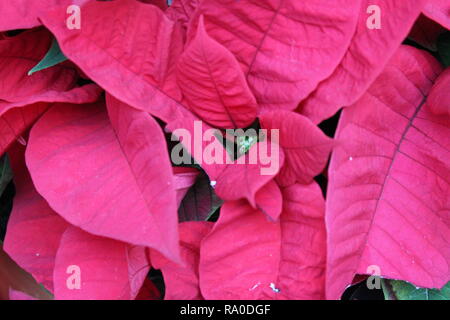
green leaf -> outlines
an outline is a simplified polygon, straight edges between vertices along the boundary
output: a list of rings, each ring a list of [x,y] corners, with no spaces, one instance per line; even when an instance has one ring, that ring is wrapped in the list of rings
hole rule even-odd
[[[383,291],[385,295],[385,300],[450,300],[450,282],[448,283],[440,290],[435,289],[419,288],[416,287],[410,283],[405,281],[384,279],[383,278],[382,283]]]
[[[13,175],[12,171],[10,167],[8,158],[5,154],[4,156],[0,157],[0,196],[1,196],[9,183],[12,179]]]
[[[51,46],[49,50],[43,59],[35,66],[28,72],[28,75],[31,75],[36,72],[39,71],[49,68],[67,60],[65,56],[61,51],[58,43],[56,39],[53,39],[52,45]]]
[[[445,66],[446,67],[450,66],[450,32],[448,31],[439,36],[437,43],[438,50],[439,56],[440,56],[442,61]]]

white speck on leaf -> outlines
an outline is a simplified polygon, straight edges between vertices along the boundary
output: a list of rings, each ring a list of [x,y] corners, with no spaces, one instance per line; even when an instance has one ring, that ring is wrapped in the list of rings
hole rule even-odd
[[[259,281],[258,283],[253,286],[253,287],[248,290],[251,291],[252,291],[256,289],[261,283]]]
[[[272,284],[271,282],[270,287],[275,293],[279,293],[280,291],[280,289],[276,288],[275,284],[273,282]]]
[[[211,181],[210,183],[211,187],[213,187],[214,188],[217,182],[215,181]]]

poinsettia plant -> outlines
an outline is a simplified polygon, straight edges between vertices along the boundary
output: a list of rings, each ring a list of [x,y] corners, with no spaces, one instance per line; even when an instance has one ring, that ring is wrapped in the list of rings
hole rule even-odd
[[[446,0],[185,0],[122,0],[106,1],[86,0],[0,1],[0,267],[0,299],[322,299],[361,298],[360,291],[384,293],[385,299],[450,299],[450,164],[450,26],[450,2]]]

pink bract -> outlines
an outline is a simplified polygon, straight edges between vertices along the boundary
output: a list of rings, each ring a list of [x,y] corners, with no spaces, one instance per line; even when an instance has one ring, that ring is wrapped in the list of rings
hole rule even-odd
[[[449,299],[450,273],[450,1],[444,0],[95,0],[0,0],[0,299],[35,300],[47,299],[64,300],[215,300],[297,300],[354,299],[384,293],[386,299],[409,299],[424,295]],[[369,275],[382,277],[383,289],[368,290]],[[406,286],[412,293],[392,288]]]

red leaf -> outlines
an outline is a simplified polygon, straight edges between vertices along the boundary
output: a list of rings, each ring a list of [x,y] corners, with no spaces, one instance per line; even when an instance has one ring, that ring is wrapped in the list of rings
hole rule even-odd
[[[14,174],[14,180],[16,191],[13,207],[8,223],[7,231],[4,244],[4,249],[11,257],[16,262],[49,290],[53,293],[53,273],[55,256],[63,233],[67,228],[69,224],[55,213],[41,196],[36,191],[30,177],[24,161],[24,147],[16,144],[14,148],[9,154]]]
[[[263,152],[256,150],[262,150],[262,142],[258,142],[251,147],[249,153],[241,156],[243,163],[236,162],[232,164],[223,164],[224,170],[215,178],[217,183],[215,190],[218,196],[222,199],[228,201],[243,199],[247,199],[252,206],[256,209],[256,194],[262,187],[272,180],[282,167],[284,162],[284,153],[276,145],[274,149],[276,153],[271,152],[270,157],[265,157]],[[258,153],[261,158],[255,163],[251,163],[251,153]],[[271,142],[267,142],[267,150],[272,150]],[[267,173],[263,173],[265,169],[269,169]],[[235,186],[241,186],[238,188]]]
[[[66,102],[79,103],[94,102],[99,96],[101,91],[99,87],[93,84],[78,88],[72,88],[77,78],[77,73],[75,69],[60,65],[35,73],[31,77],[27,75],[28,71],[46,54],[51,42],[50,34],[45,30],[29,30],[17,36],[0,41],[0,151],[0,155],[27,129],[31,126],[44,111],[54,102]]]
[[[267,109],[278,108],[293,110],[301,100],[314,90],[319,83],[331,74],[343,56],[353,34],[357,19],[357,13],[360,3],[353,0],[308,1],[260,0],[212,0],[201,2],[197,16],[204,15],[206,29],[209,35],[230,50],[236,57],[260,106]],[[197,18],[191,26],[189,38],[192,39]]]
[[[295,182],[308,183],[325,168],[333,144],[331,139],[324,135],[322,131],[307,118],[301,115],[292,112],[284,111],[276,111],[260,115],[260,122],[263,129],[279,129],[279,143],[285,155],[286,159],[285,164],[282,168],[277,178],[279,183],[283,186],[288,186],[294,184]]]
[[[255,201],[257,208],[269,217],[273,221],[277,221],[282,211],[282,207],[283,203],[281,191],[277,184],[274,180],[271,180],[256,193],[255,197]]]
[[[174,72],[177,59],[183,49],[183,37],[180,27],[164,15],[162,11],[157,7],[133,0],[107,1],[105,2],[93,1],[82,7],[82,28],[70,30],[66,27],[64,18],[66,14],[65,7],[56,9],[42,17],[43,22],[52,32],[56,37],[64,54],[82,69],[86,75],[105,89],[113,96],[133,107],[147,111],[167,122],[180,116],[179,105],[181,95],[177,86]],[[111,23],[118,20],[121,23]]]
[[[0,131],[0,155],[16,140],[22,140],[22,134],[47,110],[56,102],[87,103],[96,101],[101,93],[101,89],[96,84],[89,84],[84,86],[67,91],[58,93],[49,92],[36,96],[32,96],[18,103],[0,102]]]
[[[314,182],[308,185],[297,184],[283,189],[284,204],[281,219],[282,238],[281,257],[278,280],[276,282],[281,291],[281,295],[288,299],[297,299],[316,300],[325,298],[326,251],[326,234],[324,217],[325,213],[325,202],[319,186]]]
[[[449,30],[450,30],[450,3],[446,0],[427,0],[425,7],[423,11],[426,16],[433,20],[437,22]]]
[[[220,219],[202,242],[200,257],[200,286],[205,299],[322,299],[324,295],[325,255],[324,201],[319,188],[315,183],[308,186],[296,185],[283,190],[285,203],[279,223],[270,222],[257,210],[253,209],[243,201],[227,202],[221,209]]]
[[[22,269],[4,252],[1,243],[0,245],[0,300],[4,300],[18,298],[14,291],[19,291],[23,294],[21,296],[27,295],[40,300],[51,300],[53,296],[45,290],[35,281],[31,275]],[[10,295],[12,291],[12,297]]]
[[[199,283],[199,277],[198,270],[200,250],[200,244],[203,239],[210,231],[213,224],[209,222],[185,222],[180,224],[180,228],[181,254],[184,265],[176,264],[168,260],[153,250],[151,250],[151,261],[153,267],[162,271],[164,278],[166,287],[165,300],[203,300],[200,290]]]
[[[103,92],[103,90],[95,84],[88,84],[81,87],[76,87],[66,91],[54,92],[56,91],[49,91],[35,95],[31,95],[17,102],[0,102],[0,111],[2,115],[13,109],[23,107],[34,107],[42,101],[41,105],[50,105],[57,102],[64,103],[80,104],[96,102]],[[13,110],[18,112],[21,110]],[[25,115],[26,111],[22,111]]]
[[[233,161],[219,140],[215,138],[209,141],[203,137],[207,136],[207,130],[211,129],[208,125],[188,115],[168,124],[167,129],[173,132],[175,136],[180,139],[185,149],[202,167],[208,175],[211,181],[216,183],[215,189],[218,196],[224,200],[235,200],[245,198],[255,207],[255,194],[262,187],[278,173],[284,162],[284,155],[275,144],[272,148],[270,141],[265,144],[267,152],[263,152],[264,148],[261,142],[254,144],[247,155],[243,155],[238,161]],[[223,151],[216,161],[208,162],[204,160],[204,154],[206,149],[214,147]],[[185,139],[177,129],[183,129],[185,135],[190,136]],[[196,121],[202,125],[196,126]],[[236,188],[235,185],[240,185],[240,188]],[[220,131],[216,130],[218,134],[221,135]]]
[[[34,67],[44,56],[47,52],[51,44],[51,34],[47,31],[43,29],[36,29],[22,33],[17,36],[5,39],[0,41],[0,72],[1,76],[0,99],[4,102],[19,102],[32,96],[50,92],[54,93],[70,89],[75,83],[77,77],[76,70],[60,65],[37,72],[29,76],[28,71]],[[8,7],[14,7],[9,4]]]
[[[17,144],[10,151],[9,156],[11,165],[14,172],[15,194],[13,209],[8,220],[7,232],[4,241],[3,248],[0,247],[0,299],[7,299],[16,300],[54,299],[52,295],[41,286],[38,282],[50,290],[54,289],[52,278],[54,256],[58,247],[61,234],[67,225],[65,221],[55,215],[42,198],[38,195],[33,186],[24,162],[24,147]],[[42,230],[46,230],[45,237],[42,237]],[[53,228],[48,228],[50,222]]]
[[[281,232],[279,223],[270,223],[261,212],[250,207],[245,201],[226,202],[222,207],[219,220],[214,226],[211,232],[202,242],[200,254],[200,285],[204,299],[259,299],[264,292],[270,295],[270,283],[274,283],[276,279],[280,257]]]
[[[27,164],[37,190],[49,203],[51,207],[72,224],[88,232],[137,245],[149,246],[160,251],[169,258],[177,260],[178,256],[177,210],[172,171],[163,134],[155,120],[148,114],[131,108],[112,98],[108,98],[108,107],[113,127],[109,122],[103,103],[79,106],[73,105],[55,105],[36,124],[32,129],[26,155]]]
[[[419,15],[423,7],[424,0],[407,0],[403,1],[391,0],[361,0],[359,20],[351,42],[342,60],[331,76],[319,84],[315,91],[302,103],[299,110],[311,119],[314,123],[318,123],[334,114],[342,107],[350,105],[357,101],[381,72],[390,58],[395,52],[408,33],[415,20]],[[373,5],[380,7],[380,29],[369,29],[367,24],[375,13],[367,10]]]
[[[22,135],[49,107],[49,104],[45,103],[37,103],[24,107],[26,108],[12,108],[0,113],[0,154],[3,154],[11,144],[13,144],[16,140],[25,145],[26,141]]]
[[[76,63],[94,80],[105,88],[113,95],[133,106],[145,110],[162,119],[173,129],[186,126],[176,121],[187,121],[189,128],[195,118],[185,110],[180,102],[175,89],[171,87],[171,66],[178,56],[182,49],[182,41],[174,25],[151,6],[143,6],[129,0],[104,3],[96,2],[83,7],[84,21],[90,21],[80,31],[74,30],[68,32],[66,27],[58,22],[63,12],[57,11],[43,19],[45,23],[56,35],[65,54]],[[126,21],[145,21],[140,24],[145,27],[151,21],[150,27],[137,30],[134,33],[144,33],[143,39],[153,39],[150,46],[138,36],[133,47],[142,48],[151,52],[160,52],[159,59],[152,54],[142,55],[139,50],[133,50],[134,56],[121,51],[129,41],[127,37],[119,36],[126,33],[121,29],[126,27],[121,24],[114,24],[114,30],[110,30],[110,21],[121,17]],[[219,174],[224,168],[216,165],[208,166],[202,165],[211,178]],[[111,45],[110,36],[111,32],[118,35],[116,45]],[[142,64],[150,66],[146,69],[139,68]],[[153,32],[149,36],[148,29]],[[170,96],[164,93],[169,92]]]
[[[132,246],[125,243],[89,234],[71,225],[64,233],[56,257],[54,275],[55,299],[62,300],[112,300],[118,299],[123,300],[134,299],[138,293],[150,268],[145,247]],[[80,287],[76,287],[77,277],[79,275]]]
[[[124,243],[91,235],[71,226],[54,212],[47,203],[35,190],[24,163],[22,147],[18,145],[15,149],[11,150],[10,155],[15,175],[16,190],[13,211],[9,220],[5,243],[5,249],[16,262],[29,272],[50,291],[55,292],[56,299],[133,299],[137,293],[149,269],[149,263],[146,257],[145,248],[128,245]],[[67,282],[71,274],[67,273],[68,267],[74,265],[81,268],[81,282],[82,286],[80,290],[68,289]],[[11,298],[23,298],[20,294]]]
[[[208,36],[204,28],[203,17],[201,17],[195,37],[187,49],[181,56],[177,66],[177,76],[178,82],[191,110],[203,120],[215,127],[224,128],[244,128],[250,125],[256,118],[257,106],[255,99],[248,86],[243,73],[235,57],[224,47]]]
[[[70,4],[81,5],[92,0],[47,0],[44,2],[41,0],[15,0],[13,5],[10,1],[0,1],[0,11],[3,17],[0,22],[0,31],[20,29],[27,29],[41,25],[38,19],[41,13],[56,5],[64,5],[66,9]]]
[[[450,115],[450,68],[447,68],[440,76],[437,80],[430,93],[427,101],[427,105],[432,112],[439,115],[442,115],[443,118],[448,118]]]
[[[408,281],[418,286],[439,288],[449,281],[448,266],[450,262],[450,252],[446,238],[449,233],[448,222],[450,203],[450,119],[448,115],[438,116],[433,114],[427,97],[441,69],[436,60],[429,53],[405,46],[399,49],[386,68],[362,98],[354,105],[344,110],[338,127],[337,136],[339,143],[333,154],[330,166],[327,205],[327,227],[329,234],[327,289],[328,298],[339,299],[346,286],[350,284],[355,273],[368,274],[370,265],[378,266],[383,277]]]

